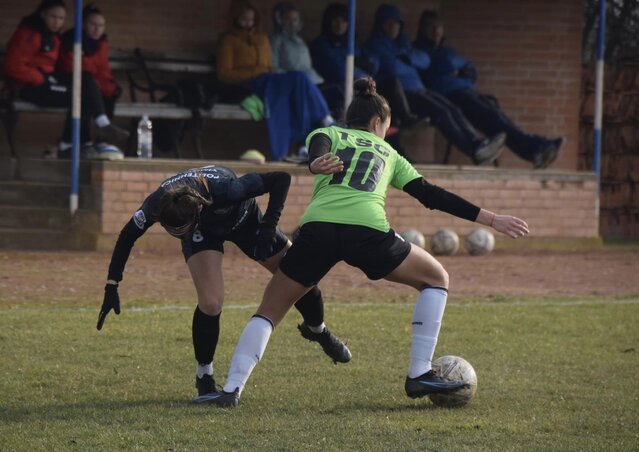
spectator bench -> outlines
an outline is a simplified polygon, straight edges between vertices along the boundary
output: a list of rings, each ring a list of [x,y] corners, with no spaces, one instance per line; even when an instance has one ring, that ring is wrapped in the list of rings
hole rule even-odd
[[[169,119],[181,120],[193,118],[193,110],[166,103],[117,102],[114,114],[115,117],[136,119],[146,114],[152,119]],[[67,114],[67,108],[55,108],[41,107],[26,101],[14,100],[0,108],[0,112],[5,130],[9,147],[12,157],[17,157],[17,152],[15,144],[15,129],[20,113],[54,113]],[[215,104],[211,110],[200,110],[200,114],[203,119],[222,120],[251,120],[250,114],[238,105],[228,104]],[[196,146],[199,158],[202,158],[200,146]],[[180,156],[179,147],[176,151],[178,159]]]
[[[145,53],[136,48],[132,51],[113,51],[110,59],[111,67],[114,72],[126,73],[131,101],[120,101],[116,103],[114,114],[115,118],[130,118],[130,132],[135,132],[135,124],[145,113],[150,119],[187,120],[193,119],[194,113],[191,109],[159,101],[160,95],[167,92],[168,86],[156,82],[151,73],[162,73],[202,76],[213,78],[215,73],[213,58],[205,58],[198,56]],[[11,156],[18,157],[15,142],[15,131],[20,114],[38,113],[59,114],[67,114],[67,108],[43,107],[15,98],[15,94],[5,86],[0,97],[0,117],[3,123]],[[238,105],[215,103],[210,110],[199,109],[199,120],[252,120],[250,114]],[[201,130],[196,127],[195,134],[195,146],[198,158],[203,158],[199,139]],[[175,141],[175,156],[181,158],[179,143]],[[126,150],[130,152],[136,138],[132,136]],[[145,94],[148,99],[140,98],[139,93]]]

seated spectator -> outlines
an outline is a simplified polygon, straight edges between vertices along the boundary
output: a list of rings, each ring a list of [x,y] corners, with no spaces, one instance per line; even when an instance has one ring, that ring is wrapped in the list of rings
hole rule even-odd
[[[337,3],[331,3],[324,11],[322,21],[322,30],[320,35],[309,44],[313,66],[324,80],[320,88],[325,97],[334,116],[340,117],[344,106],[344,87],[347,55],[348,49],[348,11],[345,5]],[[354,55],[356,60],[354,70],[354,80],[376,72],[378,64],[376,60],[362,57],[360,49],[356,47]]]
[[[92,3],[83,8],[82,53],[82,68],[83,76],[82,85],[84,94],[83,99],[83,113],[81,121],[81,131],[82,143],[91,143],[91,117],[84,112],[91,112],[99,126],[104,123],[104,115],[109,121],[113,116],[116,101],[121,94],[122,90],[114,80],[109,61],[109,44],[105,32],[106,20],[100,9]],[[74,29],[70,29],[62,37],[62,48],[58,67],[67,75],[66,80],[71,84],[71,75],[73,71],[73,61]],[[69,137],[71,127],[70,118],[67,118],[63,137]],[[70,148],[71,144],[63,138],[59,147],[62,152]],[[126,133],[117,128],[116,129],[120,135],[126,135]]]
[[[63,0],[43,0],[36,11],[23,19],[7,45],[4,68],[9,83],[18,93],[19,98],[43,107],[71,107],[71,89],[68,77],[61,73],[57,69],[61,46],[60,31],[63,27],[66,16],[66,7]],[[83,76],[83,102],[99,128],[106,136],[126,135],[126,133],[112,126],[104,111],[99,109],[90,101],[98,97],[91,90],[90,82],[86,82]],[[58,156],[67,159],[70,155],[69,149],[61,147],[65,143],[71,143],[71,134],[70,127],[65,127]],[[119,158],[109,150],[104,156]],[[101,156],[89,151],[88,156]]]
[[[318,125],[327,125],[334,122],[325,100],[315,84],[303,72],[297,71],[278,74],[272,72],[272,56],[268,38],[261,30],[259,12],[249,1],[240,0],[232,2],[229,16],[230,24],[227,32],[220,38],[217,54],[217,71],[218,79],[221,84],[218,90],[220,100],[228,102],[233,97],[241,101],[255,95],[264,103],[272,157],[273,160],[283,160],[292,145],[300,145],[312,128]]]
[[[379,86],[379,92],[388,99],[393,111],[399,111],[405,120],[412,115],[422,118],[428,117],[433,125],[438,128],[453,145],[473,159],[474,164],[485,165],[492,163],[500,154],[505,138],[503,133],[483,139],[468,121],[460,110],[445,97],[424,87],[417,69],[426,70],[431,62],[426,52],[412,48],[403,29],[404,22],[398,9],[391,5],[381,5],[376,11],[373,29],[370,37],[365,46],[365,51],[379,59],[380,67],[376,76]]]
[[[273,32],[270,37],[270,42],[272,53],[273,72],[280,73],[284,72],[299,71],[304,72],[314,84],[321,84],[325,81],[315,70],[312,65],[311,58],[308,46],[299,34],[303,26],[299,11],[292,3],[284,1],[277,4],[273,10]]]
[[[432,63],[421,75],[425,84],[440,94],[445,96],[456,105],[473,125],[487,135],[494,135],[501,132],[506,133],[506,145],[521,158],[532,163],[535,168],[545,168],[553,162],[564,142],[563,138],[548,139],[542,136],[525,133],[502,111],[494,98],[480,94],[475,90],[477,71],[472,62],[457,54],[454,49],[444,44],[444,25],[436,11],[424,11],[420,18],[417,39],[414,46],[428,53]]]

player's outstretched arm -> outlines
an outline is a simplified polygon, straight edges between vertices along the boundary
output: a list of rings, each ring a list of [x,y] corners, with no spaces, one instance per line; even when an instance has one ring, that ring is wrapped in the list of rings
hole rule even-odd
[[[127,261],[135,242],[144,232],[149,227],[149,223],[140,226],[136,225],[134,217],[122,230],[115,245],[112,255],[107,278],[107,282],[105,286],[103,302],[99,312],[97,325],[97,329],[101,330],[107,316],[112,309],[118,316],[120,313],[120,301],[118,291],[118,286],[123,277],[123,272]]]
[[[478,215],[476,222],[489,226],[500,232],[513,238],[523,237],[529,233],[529,229],[527,224],[523,219],[508,215],[499,215],[485,209],[481,209]]]
[[[329,137],[323,133],[318,133],[311,138],[309,149],[309,169],[312,174],[319,174],[328,175],[341,172],[344,170],[344,164],[338,156],[330,152],[332,143]]]

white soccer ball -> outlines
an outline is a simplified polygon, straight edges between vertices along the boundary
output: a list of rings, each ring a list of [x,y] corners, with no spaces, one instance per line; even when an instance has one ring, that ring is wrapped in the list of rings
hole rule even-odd
[[[483,255],[489,253],[494,249],[495,241],[493,234],[485,228],[477,228],[470,232],[466,237],[464,245],[469,254],[474,255]]]
[[[432,367],[435,373],[446,381],[462,381],[466,384],[458,389],[450,393],[442,394],[429,394],[430,400],[436,405],[442,407],[457,407],[462,406],[470,402],[476,393],[477,387],[477,377],[474,369],[469,362],[459,356],[448,355],[438,358],[432,362]]]
[[[425,238],[423,234],[415,229],[408,229],[400,234],[404,240],[417,246],[424,248],[425,244]]]
[[[453,231],[449,229],[443,229],[438,231],[431,237],[430,246],[431,250],[434,255],[453,255],[458,251],[460,242],[457,234]]]

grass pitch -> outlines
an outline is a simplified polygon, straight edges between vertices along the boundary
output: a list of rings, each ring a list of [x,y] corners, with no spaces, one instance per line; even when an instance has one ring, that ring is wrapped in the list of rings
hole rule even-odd
[[[449,302],[436,355],[453,354],[463,356],[475,367],[479,382],[477,397],[467,406],[459,409],[436,409],[427,399],[414,401],[404,396],[403,385],[408,362],[412,296],[390,303],[345,305],[332,298],[326,309],[327,324],[337,335],[347,340],[355,358],[348,365],[333,365],[318,346],[302,339],[294,326],[300,315],[293,311],[273,335],[263,359],[254,372],[237,409],[231,410],[189,404],[195,394],[190,329],[192,306],[187,302],[175,308],[124,301],[122,316],[109,315],[102,333],[95,330],[99,302],[87,307],[31,307],[27,304],[0,308],[0,450],[489,450],[637,450],[639,446],[639,354],[639,299],[457,299]],[[214,368],[219,381],[223,382],[236,340],[254,308],[230,299],[222,316],[222,331]]]

